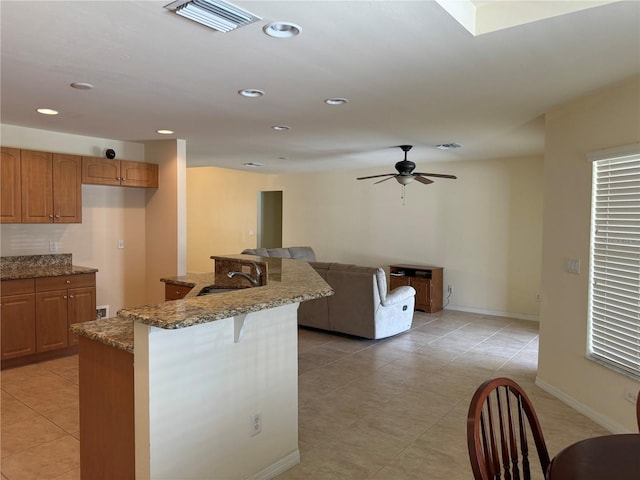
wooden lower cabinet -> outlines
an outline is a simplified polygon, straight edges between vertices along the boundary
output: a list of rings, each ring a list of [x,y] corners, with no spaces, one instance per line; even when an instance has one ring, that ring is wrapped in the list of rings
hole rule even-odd
[[[81,336],[79,342],[79,385],[80,441],[80,458],[81,478],[89,480],[135,480],[134,355],[127,352]]]
[[[399,264],[397,265],[390,265],[390,289],[392,290],[399,286],[407,285],[411,286],[416,290],[415,303],[415,309],[424,311],[430,313],[434,313],[443,309],[443,267],[437,267],[423,266],[415,265]]]
[[[2,308],[1,323],[2,345],[2,367],[14,366],[73,353],[77,350],[77,336],[69,332],[69,325],[95,319],[96,300],[95,273],[2,281]]]
[[[67,298],[66,291],[54,291],[52,292],[36,293],[36,348],[38,352],[42,352],[68,347],[67,320]]]
[[[4,296],[1,297],[1,311],[0,315],[1,329],[1,345],[2,351],[1,356],[2,360],[15,358],[36,353],[35,299],[34,293],[29,294]]]
[[[72,324],[95,320],[96,314],[96,287],[84,287],[84,288],[69,289],[67,324],[68,342],[70,346],[78,344],[78,336],[68,331],[68,329]]]
[[[193,287],[169,283],[165,283],[165,301],[176,300],[183,299],[193,288]]]

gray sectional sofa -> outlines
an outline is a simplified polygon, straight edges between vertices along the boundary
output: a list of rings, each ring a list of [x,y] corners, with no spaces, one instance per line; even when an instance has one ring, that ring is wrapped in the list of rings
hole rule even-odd
[[[413,287],[403,286],[387,292],[386,274],[382,268],[370,267],[339,263],[317,262],[315,254],[311,247],[290,247],[269,249],[247,249],[241,253],[266,257],[292,258],[307,261],[316,271],[335,291],[335,295],[300,303],[298,314],[298,324],[305,326],[372,339],[384,338],[406,331],[411,327],[415,301],[415,291]]]

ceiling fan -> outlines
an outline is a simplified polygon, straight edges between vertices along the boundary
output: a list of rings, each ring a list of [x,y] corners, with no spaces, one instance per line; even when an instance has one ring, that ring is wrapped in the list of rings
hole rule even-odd
[[[400,147],[404,152],[404,159],[396,163],[395,167],[398,172],[397,174],[392,173],[368,176],[364,177],[358,177],[357,180],[372,179],[370,178],[388,177],[373,183],[376,184],[381,183],[394,177],[398,182],[404,186],[415,180],[423,184],[428,184],[433,183],[433,180],[424,177],[436,177],[441,178],[456,179],[457,177],[453,175],[432,173],[412,172],[417,167],[414,162],[407,160],[407,152],[412,149],[412,145],[401,145]]]

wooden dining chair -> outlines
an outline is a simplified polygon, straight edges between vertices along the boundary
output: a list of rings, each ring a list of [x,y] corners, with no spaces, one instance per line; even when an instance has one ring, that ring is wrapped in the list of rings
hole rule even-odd
[[[528,397],[522,388],[514,381],[508,378],[496,378],[484,382],[477,389],[470,403],[467,422],[467,437],[469,456],[475,480],[527,480],[531,478],[530,451],[529,442],[533,441],[541,467],[543,476],[549,466],[550,460],[538,418]]]

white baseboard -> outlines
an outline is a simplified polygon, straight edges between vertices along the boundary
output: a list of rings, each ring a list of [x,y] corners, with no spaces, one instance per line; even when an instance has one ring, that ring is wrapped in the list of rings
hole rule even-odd
[[[539,315],[529,315],[514,313],[500,311],[479,309],[477,308],[468,307],[453,305],[449,305],[445,307],[448,310],[460,311],[502,317],[519,319],[521,320],[534,321],[539,322]]]
[[[599,425],[611,432],[616,434],[621,433],[629,433],[628,429],[607,417],[597,412],[583,404],[556,387],[536,377],[535,384],[539,387],[575,410],[581,413]]]
[[[299,450],[290,453],[273,464],[247,478],[247,480],[270,480],[296,465],[300,463],[300,454]]]

